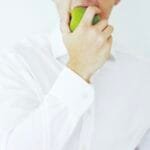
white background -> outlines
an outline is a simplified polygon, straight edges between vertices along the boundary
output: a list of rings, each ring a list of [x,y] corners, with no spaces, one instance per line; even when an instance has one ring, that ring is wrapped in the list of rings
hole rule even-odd
[[[0,0],[0,49],[10,47],[25,37],[27,37],[33,34],[39,34],[52,31],[55,26],[58,20],[57,14],[54,6],[51,0]],[[114,10],[111,18],[111,22],[115,29],[115,40],[119,41],[123,45],[127,51],[136,55],[144,55],[150,58],[150,15],[149,17],[150,11],[149,7],[150,5],[150,0],[121,0],[121,2]]]

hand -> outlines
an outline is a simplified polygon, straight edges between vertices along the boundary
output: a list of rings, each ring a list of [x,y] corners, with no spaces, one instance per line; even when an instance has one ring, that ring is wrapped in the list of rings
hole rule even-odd
[[[71,8],[72,2],[72,0],[63,0],[65,1],[59,0],[53,0],[55,3],[57,7],[60,17],[60,25],[63,36],[64,43],[68,51],[70,58],[68,64],[67,62],[67,66],[79,75],[85,80],[89,83],[90,78],[98,68],[102,67],[102,66],[107,60],[110,56],[110,52],[112,44],[112,39],[111,34],[113,30],[114,29],[110,26],[109,26],[106,20],[103,20],[97,24],[93,26],[92,27],[91,22],[96,13],[100,13],[100,10],[96,7],[93,6],[88,8],[80,24],[76,30],[72,33],[70,33],[69,24],[69,13]]]
[[[85,80],[88,82],[91,82],[89,81],[91,77],[96,71],[98,69],[107,61],[110,56],[110,52],[112,44],[112,39],[111,35],[113,31],[113,27],[109,25],[108,26],[107,20],[103,20],[99,22],[99,23],[95,25],[91,25],[92,20],[95,15],[96,14],[100,13],[100,11],[97,7],[91,6],[87,8],[87,9],[84,16],[79,25],[73,33],[70,32],[68,28],[68,24],[64,24],[65,27],[62,29],[64,43],[68,51],[69,55],[69,61],[67,64],[67,66],[79,75]]]

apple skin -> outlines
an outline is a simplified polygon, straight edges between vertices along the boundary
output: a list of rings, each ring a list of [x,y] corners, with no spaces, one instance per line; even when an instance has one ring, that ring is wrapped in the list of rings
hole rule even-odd
[[[75,29],[76,29],[80,22],[87,8],[85,7],[80,7],[82,6],[78,7],[75,7],[75,8],[71,10],[71,14],[70,29],[72,33]],[[101,20],[100,15],[95,15],[95,18],[94,16],[93,20],[91,24],[94,25],[100,21]]]

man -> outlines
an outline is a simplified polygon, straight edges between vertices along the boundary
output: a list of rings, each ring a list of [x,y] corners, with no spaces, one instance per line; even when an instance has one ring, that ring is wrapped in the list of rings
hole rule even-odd
[[[107,23],[113,6],[119,2],[118,0],[67,0],[65,1],[57,0],[56,3],[60,16],[62,34],[64,45],[56,32],[50,36],[51,46],[47,35],[26,40],[11,50],[1,54],[0,61],[0,150],[136,150],[149,150],[150,146],[147,146],[149,136],[148,131],[150,127],[150,91],[150,73],[149,62],[140,58],[136,58],[130,55],[117,50],[111,52],[112,42],[112,36],[113,28]],[[88,7],[78,28],[72,34],[68,28],[69,21],[69,12],[74,7],[83,5]],[[95,14],[101,14],[102,19],[97,25],[91,25],[91,21]]]

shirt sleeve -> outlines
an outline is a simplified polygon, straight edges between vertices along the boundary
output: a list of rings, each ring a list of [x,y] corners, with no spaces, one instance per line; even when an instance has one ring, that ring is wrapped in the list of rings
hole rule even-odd
[[[57,112],[59,116],[58,118],[55,118],[55,114],[52,122],[48,121],[51,128],[50,130],[52,131],[50,135],[51,135],[51,149],[55,149],[62,150],[65,145],[72,134],[77,125],[82,118],[84,114],[85,114],[92,104],[94,99],[94,89],[92,85],[83,80],[83,79],[70,69],[66,67],[64,67],[64,68],[55,82],[52,88],[47,97],[48,103],[50,103],[48,106],[48,114],[53,114],[53,110],[50,105],[51,105],[55,108],[54,106],[60,104],[58,108]],[[53,102],[49,102],[52,100],[53,98]],[[55,103],[55,105],[52,105],[52,103]],[[62,109],[59,109],[61,105]]]
[[[79,76],[70,69],[66,67],[61,71],[49,92],[46,96],[38,96],[40,95],[33,82],[32,75],[29,73],[24,64],[16,55],[12,54],[4,55],[0,58],[0,132],[0,142],[1,150],[5,150],[5,148],[9,134],[10,133],[22,123],[29,118],[29,115],[34,112],[36,117],[36,112],[41,111],[41,107],[44,113],[44,117],[41,121],[45,120],[45,132],[48,143],[50,148],[54,150],[62,150],[62,149],[75,129],[79,121],[87,110],[89,109],[94,99],[94,89],[92,85],[86,82]]]
[[[92,104],[94,96],[94,90],[93,86],[85,81],[78,75],[70,69],[67,67],[65,67],[59,76],[52,88],[50,92],[50,94],[59,99],[66,105],[71,112],[79,116],[83,114],[89,107]]]
[[[16,126],[29,116],[30,113],[40,104],[40,100],[37,95],[37,93],[32,85],[31,75],[28,72],[22,61],[18,58],[16,54],[11,52],[9,53],[5,52],[0,54],[0,146],[1,150],[4,150],[5,145],[7,142],[7,137],[9,133],[13,131]]]

